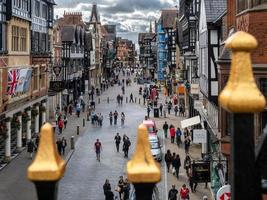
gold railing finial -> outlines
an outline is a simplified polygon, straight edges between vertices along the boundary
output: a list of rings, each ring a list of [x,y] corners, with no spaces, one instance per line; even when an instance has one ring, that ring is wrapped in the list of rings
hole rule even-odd
[[[148,139],[148,133],[147,128],[144,124],[140,124],[138,128],[137,142],[135,152],[132,159],[127,164],[127,173],[129,181],[133,183],[154,183],[159,182],[161,178],[161,174],[159,164],[155,162],[155,161],[151,153],[150,146]]]
[[[221,106],[225,109],[231,112],[236,113],[253,113],[262,111],[265,107],[266,101],[264,97],[258,88],[255,81],[253,74],[250,55],[250,51],[257,47],[257,42],[254,36],[242,31],[238,31],[226,40],[225,46],[232,49],[232,60],[230,74],[228,81],[225,87],[222,91],[219,96],[219,101]]]
[[[33,162],[28,168],[28,170],[27,175],[29,180],[34,181],[57,181],[63,176],[65,168],[65,162],[59,155],[56,147],[54,134],[52,126],[48,123],[47,123],[42,126],[40,134],[40,142],[39,144],[37,153],[35,158]]]

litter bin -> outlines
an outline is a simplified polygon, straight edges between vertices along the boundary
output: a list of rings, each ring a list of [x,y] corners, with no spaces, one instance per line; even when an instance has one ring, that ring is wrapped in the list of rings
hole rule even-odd
[[[155,118],[159,118],[159,108],[154,108],[154,116]]]

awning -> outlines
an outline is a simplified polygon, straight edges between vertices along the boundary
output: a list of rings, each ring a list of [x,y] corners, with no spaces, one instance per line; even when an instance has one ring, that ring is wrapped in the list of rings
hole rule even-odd
[[[199,124],[201,122],[200,117],[199,115],[188,119],[186,119],[181,121],[181,128],[185,128],[191,126]]]

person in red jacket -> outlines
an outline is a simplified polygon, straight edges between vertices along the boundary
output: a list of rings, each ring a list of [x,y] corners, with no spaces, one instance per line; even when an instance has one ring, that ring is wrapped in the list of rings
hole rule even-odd
[[[175,133],[175,129],[173,125],[170,125],[170,129],[169,132],[170,130],[171,143],[174,143]]]

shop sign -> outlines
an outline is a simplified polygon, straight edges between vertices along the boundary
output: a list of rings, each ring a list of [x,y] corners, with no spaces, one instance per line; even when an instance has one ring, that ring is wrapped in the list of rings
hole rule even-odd
[[[207,130],[203,129],[194,129],[193,132],[193,143],[198,143],[196,144],[201,143],[206,143],[207,141]]]
[[[203,105],[202,101],[198,100],[194,100],[194,109],[198,110],[202,109]]]
[[[59,66],[54,66],[53,69],[53,71],[57,78],[58,76],[59,78],[59,76],[61,72],[61,67]]]
[[[188,119],[186,119],[181,121],[181,128],[185,128],[191,126],[199,124],[201,122],[200,117],[199,115]]]
[[[196,163],[192,163],[192,170],[193,180],[198,183],[203,183],[210,182],[210,163],[208,162],[194,162]]]
[[[191,84],[190,89],[190,93],[193,94],[199,94],[199,84]]]
[[[185,87],[183,85],[179,85],[181,86],[178,86],[177,91],[178,94],[184,94],[185,92]]]
[[[64,89],[63,86],[63,82],[61,81],[50,81],[50,85],[49,89],[52,91],[56,92],[60,92]]]

